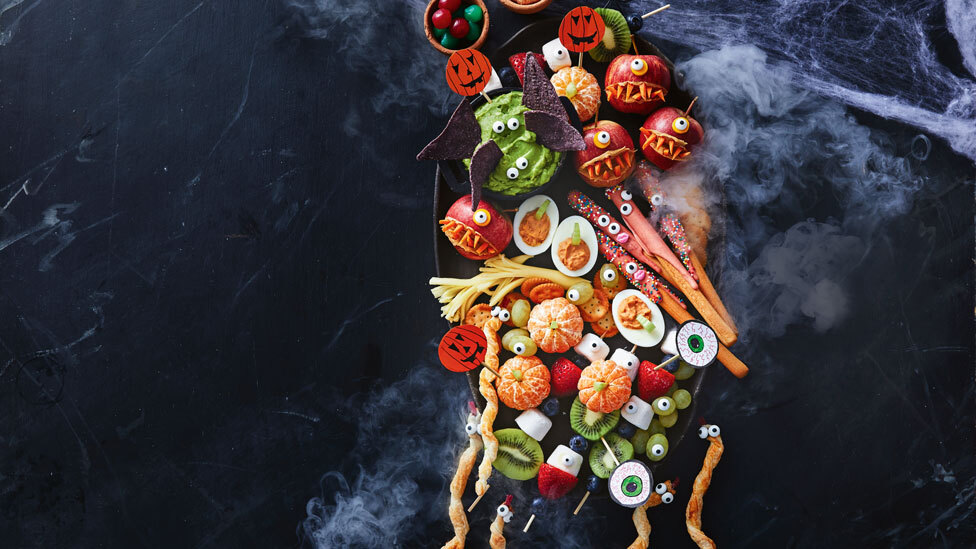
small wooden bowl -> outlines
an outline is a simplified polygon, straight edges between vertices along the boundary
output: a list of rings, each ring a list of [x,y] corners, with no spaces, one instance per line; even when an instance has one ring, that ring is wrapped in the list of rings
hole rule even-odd
[[[523,14],[533,14],[543,10],[553,1],[551,0],[539,0],[530,4],[521,4],[517,3],[512,0],[499,0],[501,4],[509,10],[516,13]]]
[[[458,50],[453,50],[443,47],[433,34],[434,28],[431,21],[432,14],[437,10],[438,0],[431,0],[428,4],[424,16],[424,28],[426,36],[429,41],[437,50],[448,56]],[[483,14],[482,27],[482,31],[477,40],[466,48],[478,49],[485,42],[489,27],[489,16],[487,7],[483,0],[470,0],[470,3],[477,5],[482,9]]]

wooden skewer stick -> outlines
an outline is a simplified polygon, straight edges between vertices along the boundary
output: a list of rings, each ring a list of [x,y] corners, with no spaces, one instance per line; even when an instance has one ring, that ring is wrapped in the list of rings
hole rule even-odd
[[[472,503],[466,511],[471,512],[484,496],[487,492],[488,489],[490,489],[490,485],[486,488],[485,493],[484,493],[477,497]]]
[[[601,437],[601,440],[604,445],[611,456],[617,467],[618,465],[619,467],[620,463],[619,461],[616,457],[612,449],[607,442],[604,437]]]
[[[573,515],[577,515],[587,500],[591,492],[587,491],[575,509],[573,513]]]
[[[482,362],[482,366],[487,369],[496,376],[496,377],[501,378],[500,373],[486,364]]]
[[[583,51],[579,52],[579,67],[582,67],[583,57]]]
[[[488,96],[486,92],[482,91],[481,90],[481,95],[485,98],[488,103],[492,103],[492,99]]]
[[[647,19],[647,18],[663,11],[671,7],[671,4],[667,4],[665,5],[660,7],[654,10],[643,15],[642,14],[642,19]]]
[[[657,366],[653,370],[658,370],[662,368],[680,358],[680,356],[679,355],[675,355],[661,363]]]
[[[523,534],[524,533],[528,532],[529,529],[534,520],[536,515],[532,514],[530,517],[523,530]]]
[[[631,354],[635,354],[636,351],[638,346],[637,344],[634,344],[630,352]]]

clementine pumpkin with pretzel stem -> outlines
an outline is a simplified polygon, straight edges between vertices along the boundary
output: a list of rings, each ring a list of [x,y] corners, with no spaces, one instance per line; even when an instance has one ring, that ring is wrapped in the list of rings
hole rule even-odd
[[[562,296],[544,301],[532,309],[527,326],[531,337],[544,352],[551,353],[564,353],[581,341],[584,324],[578,308]]]
[[[550,394],[550,374],[548,369],[539,357],[531,356],[527,357],[517,356],[506,361],[499,370],[500,378],[497,383],[497,394],[500,400],[508,407],[519,410],[524,410],[536,407]]]
[[[579,400],[592,411],[604,413],[611,413],[619,409],[630,398],[632,383],[625,369],[611,360],[604,360],[594,362],[583,370],[577,386],[579,390]]]

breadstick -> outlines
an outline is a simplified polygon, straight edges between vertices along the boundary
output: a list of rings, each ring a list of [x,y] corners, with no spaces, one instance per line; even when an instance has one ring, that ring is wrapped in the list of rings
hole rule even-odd
[[[474,488],[478,496],[483,496],[488,488],[488,479],[491,475],[493,462],[497,456],[498,442],[493,432],[493,424],[498,411],[498,400],[496,391],[492,383],[495,379],[495,375],[487,368],[482,368],[479,378],[479,391],[486,401],[480,424],[482,437],[484,442],[484,454],[478,471],[479,477]],[[487,340],[487,346],[484,362],[488,367],[497,371],[499,365],[497,332],[501,326],[501,322],[497,317],[493,317],[485,323],[483,330]]]
[[[646,514],[647,509],[662,504],[662,495],[654,492],[645,504],[635,509],[633,513],[633,520],[638,536],[628,549],[648,549],[649,545],[649,536],[651,531],[651,527]],[[673,495],[675,491],[670,480],[664,482],[669,493]]]
[[[510,493],[501,505],[497,508],[496,517],[490,527],[490,545],[491,549],[504,549],[506,546],[506,541],[503,532],[504,525],[512,520],[513,514],[511,507],[513,497]]]
[[[469,531],[469,526],[461,498],[465,489],[469,475],[473,468],[478,454],[483,446],[482,438],[477,429],[480,417],[473,402],[468,402],[473,411],[468,417],[469,445],[462,453],[459,459],[458,467],[450,486],[451,498],[449,506],[449,515],[456,535],[444,545],[442,549],[463,549],[466,536]]]
[[[686,526],[691,539],[702,549],[715,549],[717,544],[701,531],[702,521],[703,497],[709,487],[713,471],[720,460],[724,447],[718,427],[713,425],[704,425],[699,432],[699,436],[706,435],[710,443],[702,468],[694,482],[693,490],[686,509]]]

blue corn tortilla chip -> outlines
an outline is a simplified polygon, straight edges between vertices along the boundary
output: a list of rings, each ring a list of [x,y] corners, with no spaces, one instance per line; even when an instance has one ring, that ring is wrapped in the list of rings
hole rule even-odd
[[[576,129],[564,120],[547,112],[533,110],[524,112],[526,128],[536,134],[536,142],[552,150],[562,152],[584,150],[586,146],[582,136]]]
[[[471,157],[475,149],[481,141],[481,130],[470,103],[467,99],[463,99],[450,118],[442,132],[417,155],[417,160],[459,160]]]
[[[488,140],[476,148],[471,159],[469,174],[472,200],[471,205],[472,210],[477,209],[481,196],[481,190],[483,185],[488,179],[502,157],[503,153],[497,144],[492,140]]]
[[[524,73],[524,82],[522,104],[532,110],[545,112],[564,120],[568,120],[568,116],[558,95],[544,71],[530,52],[526,57]]]

